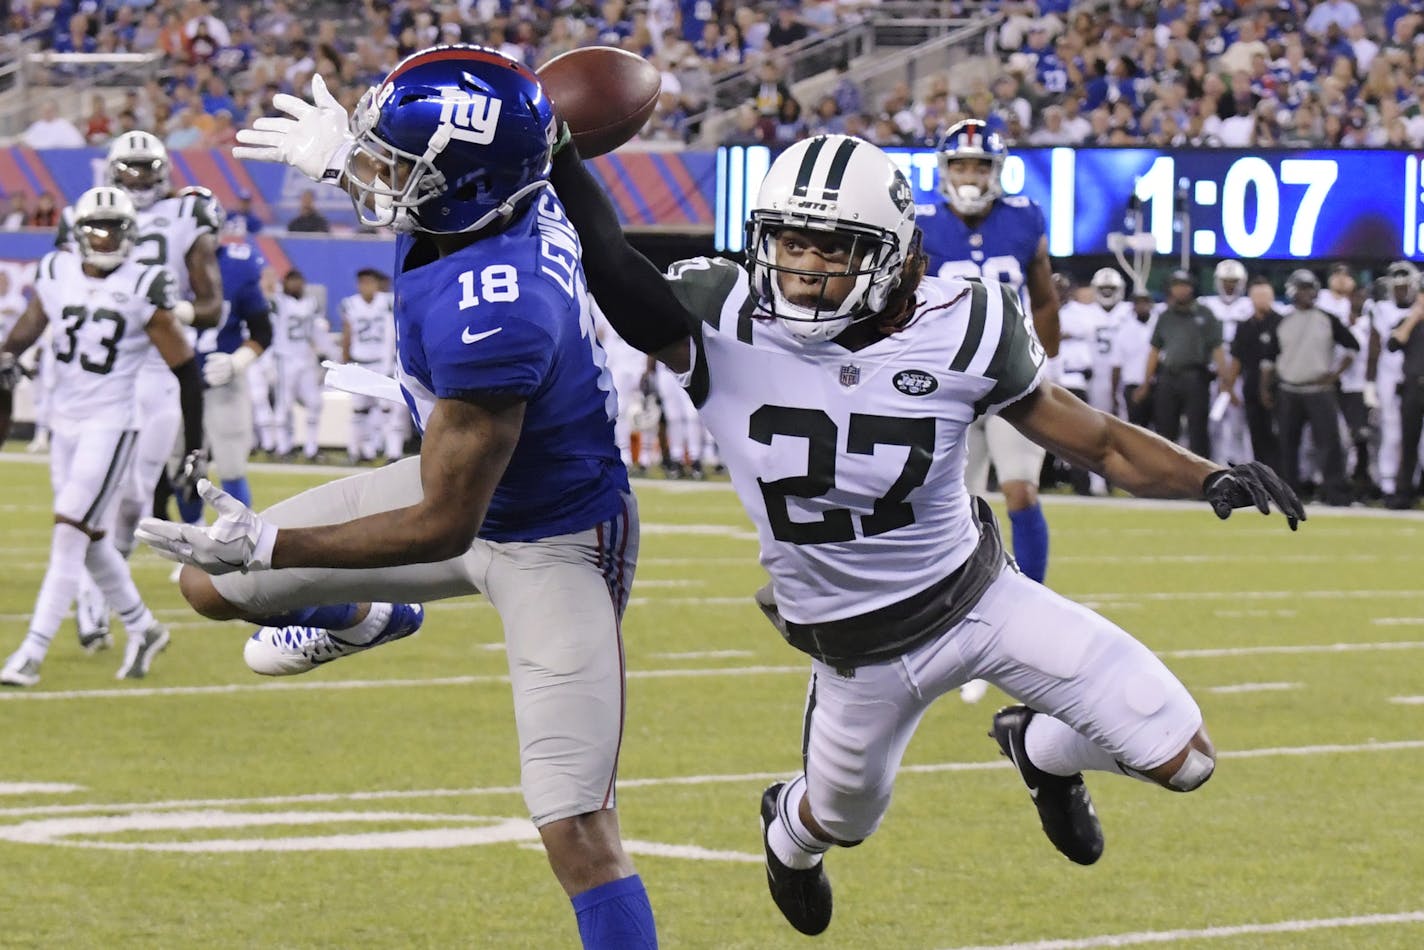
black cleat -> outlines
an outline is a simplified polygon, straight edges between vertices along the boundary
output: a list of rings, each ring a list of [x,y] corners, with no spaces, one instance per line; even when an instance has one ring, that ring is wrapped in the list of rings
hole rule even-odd
[[[1037,808],[1044,833],[1058,850],[1070,860],[1081,865],[1091,865],[1101,857],[1104,849],[1103,831],[1081,773],[1066,778],[1045,773],[1031,763],[1026,754],[1024,740],[1026,729],[1035,712],[1026,706],[1015,705],[1003,708],[995,714],[989,736],[997,741],[1003,754],[1008,757],[1021,776]]]
[[[828,928],[832,914],[832,888],[824,870],[824,860],[810,869],[794,869],[784,865],[769,846],[768,828],[777,819],[777,801],[784,783],[776,783],[766,789],[762,796],[760,817],[766,858],[767,883],[772,899],[787,921],[800,933],[812,936],[818,935]]]

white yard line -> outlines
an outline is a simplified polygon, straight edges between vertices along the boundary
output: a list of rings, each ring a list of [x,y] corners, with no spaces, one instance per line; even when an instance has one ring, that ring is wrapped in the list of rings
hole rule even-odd
[[[1424,705],[1424,696],[1419,696],[1403,696],[1393,697],[1389,700],[1391,703],[1405,705]]]
[[[378,790],[250,797],[83,804],[0,808],[0,818],[74,814],[139,812],[157,810],[298,805],[362,801],[388,801],[512,795],[522,794],[517,784],[450,789]],[[1230,750],[1218,754],[1222,759],[1245,759],[1424,750],[1424,739],[1404,741]],[[723,784],[754,784],[788,778],[787,772],[754,772],[748,773],[693,775],[618,780],[619,790]],[[934,774],[991,771],[1012,768],[1006,759],[1000,758],[991,761],[931,763],[903,766],[900,771],[905,774]]]
[[[1375,625],[1388,626],[1403,626],[1424,625],[1424,617],[1380,617],[1371,619],[1371,623]]]
[[[85,790],[84,786],[65,783],[27,782],[0,782],[0,796],[9,795],[16,796],[42,794],[67,794]]]
[[[1340,917],[1289,920],[1272,923],[1249,924],[1163,931],[1147,931],[1005,944],[962,946],[951,950],[1089,950],[1166,943],[1179,941],[1221,939],[1242,936],[1338,929],[1424,923],[1424,910],[1407,912]]]
[[[1356,642],[1348,643],[1264,646],[1224,648],[1183,649],[1158,651],[1158,655],[1169,659],[1234,657],[1260,655],[1302,655],[1306,654],[1390,651],[1403,651],[1424,649],[1424,641],[1391,641],[1387,642]]]
[[[1295,690],[1301,688],[1302,684],[1287,682],[1263,682],[1259,683],[1246,683],[1208,687],[1205,691],[1216,694],[1230,694]]]

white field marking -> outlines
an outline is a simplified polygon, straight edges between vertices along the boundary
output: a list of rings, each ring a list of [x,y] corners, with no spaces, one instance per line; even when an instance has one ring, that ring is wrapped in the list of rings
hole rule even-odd
[[[758,535],[753,531],[729,525],[713,524],[669,524],[644,522],[640,527],[641,534],[645,536],[658,535],[684,535],[715,536],[754,541],[758,540]]]
[[[1288,655],[1411,650],[1424,649],[1424,641],[1396,641],[1392,642],[1373,642],[1240,647],[1232,648],[1217,648],[1185,649],[1158,651],[1159,656],[1172,659],[1193,658],[1215,658],[1260,655]]]
[[[1392,626],[1401,626],[1424,625],[1424,617],[1380,617],[1376,618],[1372,618],[1371,623],[1375,625]]]
[[[1247,554],[1175,554],[1169,555],[1061,555],[1053,557],[1053,563],[1110,564],[1132,564],[1136,563],[1153,564],[1171,563],[1194,564],[1258,562],[1262,559],[1261,555]],[[1293,563],[1373,563],[1386,560],[1383,555],[1367,554],[1274,554],[1269,557],[1272,564]]]
[[[1391,703],[1407,705],[1424,705],[1424,696],[1400,696],[1398,697],[1393,697],[1389,700]]]
[[[268,682],[161,687],[118,688],[54,691],[0,691],[0,702],[49,701],[80,699],[133,699],[172,696],[216,695],[272,692],[325,691],[509,684],[509,676],[492,674],[445,677],[372,680],[280,680]],[[1157,651],[1158,655],[1169,659],[1391,651],[1424,649],[1424,641],[1318,644],[1169,650]],[[629,670],[628,680],[763,675],[807,675],[809,665],[758,666]],[[481,650],[498,651],[503,645],[490,643],[476,645]]]
[[[1289,618],[1297,616],[1297,611],[1288,609],[1249,609],[1245,610],[1213,610],[1214,615],[1225,618]]]
[[[305,812],[242,813],[217,811],[179,811],[162,813],[142,812],[116,816],[40,819],[0,828],[0,841],[102,850],[199,853],[273,851],[317,851],[437,849],[538,840],[538,832],[527,819],[468,815],[386,812]],[[444,828],[293,837],[271,837],[166,841],[106,841],[75,837],[143,831],[181,831],[278,826],[390,822],[447,823]]]
[[[640,589],[653,588],[680,588],[705,586],[706,582],[700,579],[637,579],[634,584]]]
[[[175,810],[188,810],[324,804],[365,801],[415,800],[511,795],[523,794],[518,785],[448,789],[386,790],[230,798],[81,804],[0,808],[0,819],[51,815],[112,814]],[[1220,752],[1218,758],[1243,759],[1409,751],[1424,749],[1424,739],[1391,742],[1263,748]],[[789,778],[789,772],[765,772],[677,776],[618,780],[619,789],[684,787],[720,784],[754,784]],[[1011,768],[1010,763],[1002,757],[991,761],[933,763],[901,766],[900,772],[910,774],[934,774],[991,771]]]
[[[1244,601],[1257,600],[1324,599],[1328,600],[1349,599],[1424,598],[1424,590],[1416,589],[1319,589],[1305,590],[1226,591],[1106,592],[1061,592],[1065,597],[1079,602],[1090,601],[1105,603],[1118,601],[1238,600]]]
[[[504,652],[506,649],[506,644],[503,642],[490,642],[490,643],[477,644],[476,648],[483,651],[492,652]]]
[[[269,682],[166,687],[108,688],[91,690],[0,692],[0,702],[83,699],[146,698],[162,696],[180,696],[323,690],[339,690],[482,685],[505,685],[509,683],[508,675],[464,675],[442,678],[370,680],[319,680],[307,682]],[[795,674],[807,676],[810,666],[757,666],[714,668],[631,670],[627,673],[628,680]]]
[[[86,790],[84,786],[65,783],[23,782],[0,782],[0,795],[65,794]]]
[[[646,567],[671,566],[695,566],[711,564],[744,564],[750,567],[759,567],[754,555],[710,555],[703,557],[639,557],[637,564],[640,570]],[[47,552],[48,548],[41,549]]]
[[[1246,683],[1211,687],[1207,687],[1207,691],[1216,694],[1230,694],[1275,691],[1286,691],[1300,689],[1303,684],[1287,682],[1262,682],[1258,683]]]
[[[741,852],[709,849],[688,845],[674,845],[662,843],[633,840],[624,840],[621,845],[627,853],[637,855],[665,857],[693,860],[716,861],[727,861],[739,863],[762,864],[765,860],[765,856]],[[542,852],[546,851],[540,842],[519,845],[521,849]]]
[[[755,656],[754,651],[740,650],[713,650],[711,651],[674,652],[663,652],[650,654],[653,658],[680,660],[703,659],[741,658]]]
[[[1259,934],[1288,933],[1333,929],[1424,923],[1424,910],[1410,912],[1343,917],[1289,920],[1274,923],[1237,925],[1165,931],[1147,931],[1017,943],[958,947],[951,950],[1089,950],[1181,941],[1217,939]]]

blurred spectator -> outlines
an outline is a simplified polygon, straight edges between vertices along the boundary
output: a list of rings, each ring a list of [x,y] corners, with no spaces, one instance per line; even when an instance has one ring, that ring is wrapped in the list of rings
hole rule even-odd
[[[16,191],[9,194],[9,209],[0,222],[0,230],[12,231],[28,226],[30,217],[28,207],[27,197],[25,193]]]
[[[59,222],[60,206],[53,194],[49,192],[43,192],[39,196],[28,223],[30,227],[49,228],[57,228]]]
[[[1360,12],[1352,0],[1323,0],[1312,9],[1304,24],[1305,31],[1316,37],[1324,37],[1332,25],[1343,32],[1361,20]]]
[[[790,89],[782,79],[780,69],[776,63],[769,61],[762,63],[758,70],[759,83],[752,98],[760,115],[773,118],[779,115],[783,104],[791,95]]]
[[[317,209],[315,202],[315,195],[313,191],[308,190],[301,193],[298,215],[288,223],[287,230],[294,232],[330,232],[330,224],[323,214]]]
[[[86,144],[85,137],[75,125],[67,119],[60,117],[57,105],[52,99],[43,103],[40,107],[39,117],[25,129],[21,136],[22,143],[33,149],[59,148],[79,148]]]
[[[762,116],[752,104],[744,104],[736,110],[733,129],[724,138],[724,143],[730,145],[757,145],[765,143],[768,137],[762,123]]]
[[[105,145],[114,132],[113,123],[108,114],[104,97],[95,94],[91,99],[91,111],[85,121],[84,138],[88,145]]]
[[[809,34],[809,29],[798,16],[798,4],[783,1],[778,10],[776,22],[771,26],[767,35],[767,41],[773,49],[791,45],[807,38]]]
[[[809,125],[802,117],[800,103],[793,97],[789,97],[784,100],[774,128],[773,143],[778,146],[785,147],[807,136],[809,132]]]

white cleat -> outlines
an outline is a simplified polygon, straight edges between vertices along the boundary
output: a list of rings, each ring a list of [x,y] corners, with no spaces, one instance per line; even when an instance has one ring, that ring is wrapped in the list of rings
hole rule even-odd
[[[160,624],[156,624],[139,636],[129,636],[123,663],[116,674],[115,679],[141,679],[146,676],[156,655],[164,650],[170,641],[169,631]]]
[[[984,679],[974,679],[960,686],[960,699],[967,704],[975,704],[981,701],[987,694],[989,685]]]
[[[29,658],[22,651],[17,651],[8,658],[0,672],[0,684],[16,687],[33,687],[39,683],[40,661]]]
[[[412,635],[419,630],[424,618],[423,607],[419,605],[393,604],[391,616],[382,632],[367,643],[359,644],[343,641],[324,628],[306,626],[260,627],[244,645],[244,659],[250,669],[261,675],[280,676],[301,674],[338,659]]]

